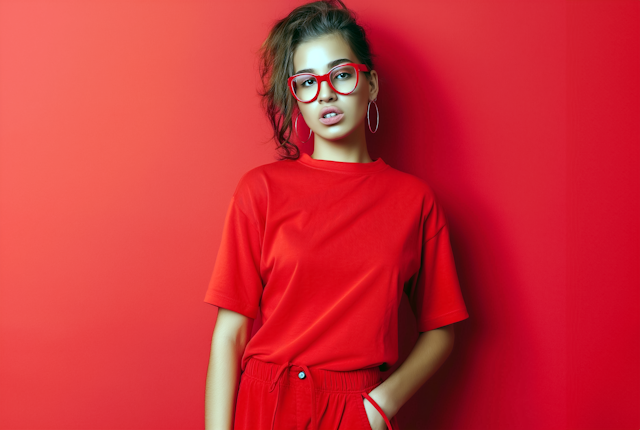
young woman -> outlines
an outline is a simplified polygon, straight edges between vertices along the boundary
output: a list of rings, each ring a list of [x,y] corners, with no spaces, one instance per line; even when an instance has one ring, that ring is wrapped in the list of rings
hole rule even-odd
[[[455,269],[446,218],[434,193],[423,180],[395,169],[379,158],[371,160],[366,145],[365,122],[372,133],[379,127],[378,78],[364,31],[341,1],[317,1],[298,7],[274,26],[262,47],[261,74],[265,88],[262,94],[282,159],[251,169],[241,177],[229,205],[218,255],[204,302],[220,307],[212,342],[206,392],[205,421],[208,429],[301,429],[366,430],[399,429],[395,413],[444,362],[453,345],[453,323],[468,318]],[[421,335],[409,358],[384,382],[380,373],[398,361],[398,309],[403,292],[407,295]],[[301,153],[290,139],[304,121],[311,131],[300,139],[306,142],[313,134],[314,154]],[[263,324],[250,340],[252,322],[260,312]]]

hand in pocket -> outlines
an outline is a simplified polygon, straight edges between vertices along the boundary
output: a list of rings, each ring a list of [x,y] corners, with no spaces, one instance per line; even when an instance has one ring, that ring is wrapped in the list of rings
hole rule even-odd
[[[370,426],[372,430],[391,430],[391,427],[389,427],[385,418],[372,403],[368,399],[363,396],[363,400],[364,404],[365,414],[368,420]],[[374,400],[372,396],[372,398],[375,403],[375,398]]]

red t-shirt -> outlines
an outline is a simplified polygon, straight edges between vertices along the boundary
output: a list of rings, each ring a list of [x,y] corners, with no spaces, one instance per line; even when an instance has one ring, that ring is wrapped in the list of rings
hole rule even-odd
[[[422,179],[395,169],[379,158],[369,163],[355,163],[313,159],[305,153],[297,160],[282,160],[252,168],[240,178],[228,208],[220,247],[204,302],[237,312],[253,319],[261,312],[263,324],[247,344],[240,364],[243,372],[251,355],[266,362],[303,364],[329,370],[345,371],[380,366],[384,371],[398,360],[398,310],[402,295],[406,293],[417,322],[417,330],[422,333],[469,317],[461,292],[450,243],[447,221],[434,193]]]

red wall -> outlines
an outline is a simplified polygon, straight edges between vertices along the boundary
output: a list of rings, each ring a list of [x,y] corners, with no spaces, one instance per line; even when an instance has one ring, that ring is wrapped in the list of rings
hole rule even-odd
[[[0,1],[0,429],[202,429],[204,385],[216,308],[202,302],[218,248],[226,207],[238,179],[249,168],[276,160],[257,95],[257,50],[273,22],[302,2],[106,1]],[[636,1],[411,1],[346,0],[367,26],[381,76],[380,131],[367,137],[371,155],[427,180],[441,197],[452,226],[452,242],[470,318],[456,326],[456,346],[448,361],[398,413],[402,429],[639,429],[639,280],[640,4]],[[401,361],[416,341],[412,316],[405,300],[403,304]]]

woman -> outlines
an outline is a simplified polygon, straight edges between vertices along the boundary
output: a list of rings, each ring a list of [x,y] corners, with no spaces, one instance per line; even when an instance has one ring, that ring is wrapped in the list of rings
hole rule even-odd
[[[364,120],[372,133],[378,130],[379,114],[376,103],[379,82],[365,34],[349,10],[339,2],[315,2],[298,7],[274,26],[262,47],[261,75],[265,89],[261,94],[283,157],[275,162],[255,167],[243,175],[235,189],[225,220],[222,240],[205,301],[220,308],[212,340],[206,392],[205,420],[208,429],[399,429],[395,414],[444,361],[453,347],[453,323],[469,318],[458,283],[445,216],[431,188],[421,179],[393,168],[379,158],[372,160],[367,151]],[[397,322],[401,295],[406,292],[421,335],[410,357],[384,382],[380,374],[398,360]],[[302,119],[311,129],[302,142],[313,136],[314,154],[300,153],[290,137],[301,128]],[[250,340],[252,324],[260,311],[263,324]]]

